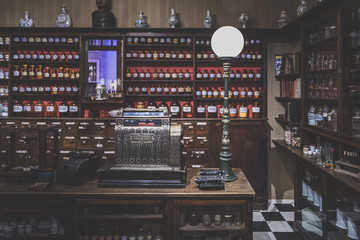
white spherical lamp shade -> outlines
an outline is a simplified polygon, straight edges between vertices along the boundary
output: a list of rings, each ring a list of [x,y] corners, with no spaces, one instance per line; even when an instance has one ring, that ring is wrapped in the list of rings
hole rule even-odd
[[[240,54],[243,48],[244,44],[244,39],[242,34],[237,28],[230,26],[223,26],[215,31],[211,39],[211,45],[212,49],[217,56],[221,58],[231,57],[235,57]]]

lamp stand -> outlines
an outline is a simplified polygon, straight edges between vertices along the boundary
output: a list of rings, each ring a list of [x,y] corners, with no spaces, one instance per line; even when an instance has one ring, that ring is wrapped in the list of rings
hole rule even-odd
[[[229,123],[230,125],[229,112],[229,75],[231,66],[231,62],[234,58],[220,58],[223,63],[224,77],[224,112],[222,120],[223,125],[222,142],[222,151],[220,154],[220,160],[221,162],[220,171],[222,174],[223,181],[229,182],[237,180],[237,176],[233,172],[231,168],[231,159],[230,142]]]

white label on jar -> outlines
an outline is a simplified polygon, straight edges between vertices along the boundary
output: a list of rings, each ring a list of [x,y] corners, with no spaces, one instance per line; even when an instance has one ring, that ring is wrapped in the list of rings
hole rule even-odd
[[[59,72],[58,75],[59,78],[63,78],[64,74],[61,72]]]
[[[205,107],[198,107],[197,110],[198,113],[205,113]]]
[[[257,79],[261,78],[261,74],[259,73],[257,73],[256,76]]]
[[[13,73],[14,77],[18,77],[20,74],[20,72],[18,71],[14,71]]]
[[[259,113],[260,111],[260,107],[252,107],[252,112],[255,113]]]
[[[253,92],[252,91],[248,91],[247,95],[248,93],[248,96],[252,96],[253,94]]]
[[[59,112],[68,112],[68,106],[59,106]]]
[[[187,106],[183,107],[183,112],[191,112],[191,107],[190,106]]]
[[[309,119],[308,122],[310,126],[316,126],[316,122],[314,118],[313,119]]]
[[[179,113],[180,112],[180,108],[177,106],[171,106],[170,108],[170,112],[173,113]]]
[[[327,118],[328,114],[328,113],[325,112],[321,115],[325,118]]]
[[[37,112],[42,112],[42,106],[34,106],[34,111]]]
[[[207,94],[210,98],[213,94],[213,92],[212,91],[208,91]]]
[[[54,106],[47,106],[46,109],[47,112],[54,112],[55,108]]]
[[[24,106],[23,110],[25,111],[23,112],[30,112],[31,110],[31,106]],[[22,124],[24,124],[23,122]]]
[[[315,116],[315,120],[318,121],[323,121],[323,116],[320,114],[316,114]]]
[[[241,113],[246,113],[248,109],[246,108],[248,107],[240,107],[239,110]]]
[[[159,86],[157,89],[157,92],[161,92],[162,90],[161,86],[160,88]]]
[[[216,113],[217,111],[217,107],[215,106],[208,106],[207,110],[208,108],[208,113]]]
[[[149,106],[146,108],[151,109],[156,109],[156,106]]]
[[[33,91],[32,90],[32,88],[30,87],[26,87],[26,91],[29,92]]]
[[[70,106],[69,109],[70,112],[78,112],[78,106]]]
[[[230,114],[236,114],[237,113],[237,109],[235,108],[230,108]]]
[[[17,86],[13,86],[12,89],[12,91],[17,92],[18,91],[18,87]]]
[[[50,92],[51,88],[48,86],[46,86],[45,89],[46,92]]]
[[[208,74],[206,73],[204,73],[203,76],[203,78],[208,78]]]

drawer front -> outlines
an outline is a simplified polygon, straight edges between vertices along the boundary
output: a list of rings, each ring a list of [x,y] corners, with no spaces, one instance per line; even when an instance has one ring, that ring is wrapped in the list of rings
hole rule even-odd
[[[107,124],[107,128],[106,126],[107,130],[107,134],[110,138],[110,136],[114,136],[115,138],[115,125],[116,125],[115,121],[113,122],[108,122]]]
[[[91,129],[91,122],[79,122],[78,127],[78,134],[82,136],[85,135],[89,134],[89,132]]]
[[[104,141],[104,145],[103,149],[106,150],[114,150],[115,148],[115,137],[113,136],[110,136],[106,137]]]
[[[209,150],[189,150],[186,158],[186,162],[189,163],[195,164],[200,163],[205,163],[209,161]]]
[[[194,140],[193,136],[184,136],[183,139],[183,147],[186,149],[194,148]]]
[[[77,147],[77,140],[76,136],[63,136],[63,148],[66,149],[76,149]]]
[[[105,142],[105,137],[101,136],[94,136],[92,140],[92,149],[95,150],[102,150],[104,148],[106,141]]]
[[[107,126],[106,122],[96,121],[95,120],[92,124],[91,130],[91,134],[98,135],[104,135],[106,134]]]
[[[204,148],[208,149],[209,147],[209,139],[205,136],[197,136],[195,139],[194,144],[194,148]]]
[[[85,149],[91,149],[92,147],[92,140],[90,136],[79,136],[78,139],[77,145],[78,149],[82,150]]]
[[[62,123],[62,129],[61,134],[64,136],[77,136],[78,134],[78,126],[77,122],[73,121],[67,121]]]
[[[182,124],[184,135],[185,136],[196,134],[195,133],[194,123],[190,122],[185,122]]]
[[[199,135],[205,135],[209,134],[209,123],[207,122],[197,122],[195,128],[196,130],[196,134]]]

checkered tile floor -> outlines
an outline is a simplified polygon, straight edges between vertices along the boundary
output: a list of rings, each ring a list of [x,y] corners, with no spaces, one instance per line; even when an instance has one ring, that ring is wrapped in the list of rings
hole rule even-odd
[[[258,211],[254,210],[253,215],[253,239],[256,240],[301,240],[300,233],[294,232],[292,228],[294,220],[294,207],[292,203],[275,203],[269,205],[268,211]]]

